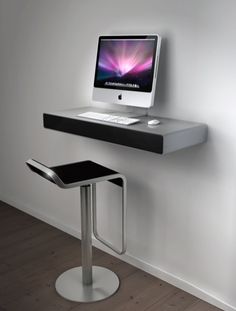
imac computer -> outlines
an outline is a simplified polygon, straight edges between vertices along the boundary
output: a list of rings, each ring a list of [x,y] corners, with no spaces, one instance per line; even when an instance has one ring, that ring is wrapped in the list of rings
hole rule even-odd
[[[158,35],[118,35],[114,36],[99,36],[97,55],[93,93],[93,100],[105,103],[118,104],[143,108],[148,108],[153,105],[155,92],[161,43],[161,37]]]

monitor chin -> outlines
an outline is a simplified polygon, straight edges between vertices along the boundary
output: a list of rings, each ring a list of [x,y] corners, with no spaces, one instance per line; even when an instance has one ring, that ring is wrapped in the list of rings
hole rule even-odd
[[[92,96],[93,101],[108,103],[113,104],[117,104],[127,106],[131,106],[143,108],[150,108],[154,103],[154,92],[150,92],[148,93],[131,91],[119,90],[106,89],[98,88],[94,87],[93,92],[93,98]]]

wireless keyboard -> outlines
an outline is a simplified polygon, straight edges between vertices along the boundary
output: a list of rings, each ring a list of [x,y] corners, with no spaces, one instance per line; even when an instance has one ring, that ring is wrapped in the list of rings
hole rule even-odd
[[[134,124],[140,121],[139,119],[125,117],[114,115],[107,114],[95,112],[89,112],[91,111],[83,113],[77,115],[78,117],[82,117],[95,120],[103,121],[117,124],[128,125]]]

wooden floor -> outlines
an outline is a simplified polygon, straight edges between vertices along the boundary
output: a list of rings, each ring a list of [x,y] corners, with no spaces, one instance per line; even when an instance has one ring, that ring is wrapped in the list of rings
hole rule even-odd
[[[80,244],[79,240],[12,207],[0,201],[0,311],[77,311],[81,310],[86,311],[145,311],[215,311],[220,310],[179,289],[95,248],[93,250],[93,263],[112,269],[121,278],[121,286],[119,291],[109,299],[96,303],[84,304],[67,301],[57,295],[54,286],[55,280],[59,274],[70,268],[81,264],[80,259]]]

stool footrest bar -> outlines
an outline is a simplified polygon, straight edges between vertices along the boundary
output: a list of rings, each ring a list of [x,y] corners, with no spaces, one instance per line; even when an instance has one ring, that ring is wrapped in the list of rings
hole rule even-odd
[[[92,184],[92,202],[93,218],[92,216],[93,222],[93,233],[96,239],[112,250],[116,253],[120,255],[125,253],[127,247],[126,246],[126,212],[127,208],[126,197],[126,179],[124,176],[120,175],[120,177],[118,177],[122,179],[122,217],[121,222],[122,220],[121,229],[121,240],[122,238],[121,245],[121,249],[119,249],[113,245],[108,241],[107,241],[99,235],[97,227],[97,216],[96,195],[96,184]]]

